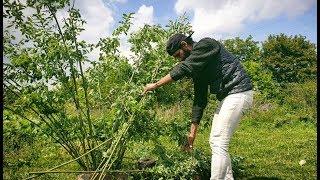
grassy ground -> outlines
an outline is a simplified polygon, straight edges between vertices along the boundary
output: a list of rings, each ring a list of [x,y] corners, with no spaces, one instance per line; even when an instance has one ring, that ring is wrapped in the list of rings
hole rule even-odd
[[[71,159],[64,149],[63,149],[58,145],[53,143],[47,138],[43,137],[39,137],[35,142],[25,145],[20,149],[11,153],[6,153],[4,156],[4,164],[3,168],[4,173],[3,175],[3,179],[23,179],[31,176],[28,172],[33,172],[44,171],[53,167],[61,164]],[[45,174],[36,179],[48,180],[57,179],[76,179],[76,174]],[[80,167],[76,163],[72,163],[56,170],[76,170]]]
[[[316,179],[316,164],[316,126],[312,123],[300,121],[283,121],[271,119],[272,117],[285,116],[280,113],[286,111],[277,109],[282,107],[276,107],[266,111],[252,112],[244,116],[238,128],[231,141],[229,150],[232,157],[241,157],[240,166],[243,172],[238,175],[237,179]],[[15,154],[6,154],[5,158],[17,162],[24,157],[37,153],[37,157],[32,160],[30,167],[22,163],[21,167],[17,169],[11,169],[8,167],[4,166],[4,175],[5,179],[19,179],[26,176],[26,172],[44,170],[66,161],[70,158],[59,146],[54,146],[43,141],[35,142],[31,147],[25,147]],[[195,147],[202,150],[207,154],[210,154],[210,148],[208,142],[210,127],[206,127],[202,126],[195,142]],[[152,143],[136,143],[134,148],[137,152],[131,152],[132,155],[136,154],[148,156],[152,149]],[[39,179],[75,179],[77,175],[73,174],[65,175],[67,174],[54,175],[49,175],[43,176]],[[171,143],[170,137],[163,137],[162,141],[165,146],[170,149],[178,149],[174,143]],[[63,169],[76,170],[77,166],[75,164],[64,167]],[[299,162],[305,160],[305,164],[301,166]],[[179,111],[176,106],[172,111]],[[39,152],[32,152],[41,149],[43,149]],[[274,112],[278,113],[276,116]]]
[[[291,94],[287,95],[286,101],[280,105],[272,100],[264,100],[256,95],[253,109],[244,116],[231,141],[229,151],[233,160],[235,175],[236,179],[317,179],[316,128],[316,105],[315,95],[311,94],[313,86],[309,92],[298,89]],[[59,145],[55,145],[43,137],[32,143],[25,145],[17,151],[5,151],[4,175],[4,179],[19,179],[27,177],[27,172],[46,170],[71,159]],[[215,102],[210,102],[204,115],[195,143],[195,148],[200,150],[206,154],[210,160],[210,149],[208,141],[211,125],[211,115],[217,105]],[[173,106],[159,107],[156,111],[160,117],[159,120],[168,122],[171,121],[189,121],[189,114],[192,102],[189,101],[180,105],[178,103]],[[154,143],[150,142],[130,142],[124,163],[132,167],[128,163],[134,161],[129,158],[145,157],[152,156],[152,152],[154,148]],[[172,137],[167,136],[159,138],[166,148],[172,151],[179,151],[179,148]],[[75,179],[77,174],[68,174],[52,175],[43,175],[40,179]],[[74,163],[62,168],[62,170],[79,170],[81,169]],[[307,162],[303,165],[298,164],[302,160]]]
[[[230,155],[235,156],[244,157],[241,163],[242,167],[245,171],[243,175],[238,179],[261,178],[294,179],[316,179],[316,128],[312,125],[301,124],[287,125],[280,128],[275,128],[270,124],[266,124],[265,126],[258,128],[252,125],[249,121],[249,119],[243,119],[236,132],[230,144]],[[209,151],[208,143],[209,129],[205,129],[196,139],[195,146],[204,148]],[[302,166],[299,165],[300,160],[304,160],[307,162]]]
[[[263,102],[258,96],[252,110],[243,117],[230,143],[229,151],[233,159],[234,163],[238,163],[234,169],[236,179],[317,179],[317,172],[316,134],[317,136],[315,119],[305,120],[306,113],[311,112],[315,113],[315,109],[311,110],[306,107],[300,109],[300,111],[296,111],[285,105],[279,105],[274,102]],[[200,149],[210,158],[210,149],[208,140],[210,132],[210,123],[206,122],[210,117],[209,112],[206,112],[204,119],[201,126],[195,142],[195,148]],[[162,120],[169,121],[175,116],[180,116],[184,111],[179,106],[175,106],[170,109],[159,109],[158,113],[162,114]],[[135,152],[132,154],[138,154],[148,156],[153,156],[149,153],[152,149],[152,143],[142,143],[134,145]],[[170,137],[162,137],[162,143],[169,149],[179,149]],[[215,110],[216,103],[208,107],[208,109]],[[302,160],[306,160],[305,164],[301,165],[298,163]]]
[[[240,124],[231,141],[229,151],[232,156],[242,157],[241,165],[244,171],[238,179],[317,179],[316,135],[317,136],[315,119],[306,121],[305,122],[303,113],[296,113],[285,106],[280,106],[275,103],[264,103],[257,101],[251,111],[243,117]],[[210,128],[206,127],[202,131],[197,138],[195,144],[196,147],[202,148],[206,151],[210,151],[208,143]],[[302,160],[306,160],[305,164],[301,166],[299,163]]]

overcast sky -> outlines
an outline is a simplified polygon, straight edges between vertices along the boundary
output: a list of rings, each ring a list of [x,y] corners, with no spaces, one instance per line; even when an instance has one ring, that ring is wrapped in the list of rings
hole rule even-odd
[[[170,20],[174,20],[186,11],[194,30],[193,38],[197,41],[204,37],[212,37],[216,39],[224,39],[238,37],[245,38],[252,34],[255,41],[263,41],[271,34],[275,34],[284,33],[290,35],[300,34],[307,37],[311,42],[316,43],[317,34],[316,33],[316,10],[317,0],[75,0],[75,7],[80,9],[83,18],[88,22],[85,26],[85,31],[81,33],[79,38],[93,43],[97,42],[100,38],[110,35],[118,25],[123,13],[135,13],[133,21],[133,26],[130,30],[130,32],[136,31],[145,24],[159,24],[164,27]],[[122,37],[121,42],[121,51],[126,57],[130,55],[129,49],[130,45],[126,41],[126,37]],[[66,10],[59,10],[58,15],[60,20],[67,15]],[[96,59],[98,58],[98,53],[96,49],[89,57]]]

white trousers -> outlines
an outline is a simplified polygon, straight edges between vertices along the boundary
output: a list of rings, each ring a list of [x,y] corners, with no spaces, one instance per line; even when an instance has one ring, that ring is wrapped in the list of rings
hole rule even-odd
[[[232,172],[231,161],[228,151],[229,142],[232,136],[240,121],[240,119],[246,110],[247,110],[252,106],[253,100],[253,90],[243,92],[229,95],[222,100],[219,105],[214,115],[209,141],[212,152],[211,167],[211,176],[210,180],[234,180]]]

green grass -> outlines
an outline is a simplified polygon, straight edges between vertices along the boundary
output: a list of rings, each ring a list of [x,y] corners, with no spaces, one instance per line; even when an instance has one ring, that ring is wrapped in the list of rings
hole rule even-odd
[[[255,95],[255,103],[251,111],[244,116],[231,141],[229,151],[232,157],[240,159],[237,165],[233,170],[237,172],[234,176],[238,179],[261,179],[265,178],[274,179],[316,179],[317,170],[316,169],[316,120],[315,109],[301,102],[298,110],[287,104],[280,105],[274,102],[263,100],[259,95]],[[195,142],[195,147],[202,150],[210,158],[211,149],[208,142],[211,125],[211,115],[209,111],[214,112],[216,104],[209,104]],[[163,121],[169,121],[178,116],[183,117],[182,112],[187,112],[188,106],[182,107],[175,105],[171,108],[157,109],[159,115],[160,113]],[[134,146],[135,150],[144,149],[145,156],[153,156],[150,152],[152,145],[150,142]],[[176,144],[168,137],[161,140],[167,149],[177,149]],[[300,160],[305,160],[307,163],[302,166],[299,164]],[[292,99],[297,94],[291,94],[288,98]],[[189,121],[187,118],[183,120]]]
[[[238,179],[257,179],[261,178],[290,179],[316,179],[316,164],[316,127],[314,123],[299,121],[298,117],[280,124],[276,117],[285,117],[288,112],[282,107],[274,105],[274,107],[266,111],[253,111],[242,118],[241,122],[234,135],[231,141],[229,151],[232,157],[241,157],[240,167],[245,171],[235,177]],[[32,171],[41,171],[55,166],[71,158],[58,145],[56,146],[51,143],[47,143],[43,140],[36,142],[30,146],[24,147],[17,152],[6,154],[4,159],[9,159],[14,163],[18,163],[20,159],[37,154],[35,159],[32,160],[31,165],[22,165],[21,167],[14,169],[4,166],[4,175],[5,179],[19,179],[22,177],[26,177],[26,173]],[[131,142],[126,156],[130,158],[147,157],[155,157],[152,153],[154,145],[152,142]],[[209,126],[205,127],[200,125],[200,129],[195,142],[195,148],[200,149],[210,158],[210,149],[208,141],[210,130]],[[52,175],[44,175],[39,179],[76,179],[76,174],[68,174]],[[167,149],[175,150],[179,150],[176,144],[168,137],[161,137],[160,140]],[[77,164],[72,164],[61,169],[66,170],[78,170]],[[303,166],[299,165],[300,160],[304,160],[307,162]],[[179,113],[180,110],[176,106],[171,110]],[[125,159],[123,163],[130,163],[133,159]],[[169,115],[164,118],[170,118],[172,114],[166,110]]]
[[[273,102],[264,101],[256,97],[256,101],[252,110],[243,117],[230,143],[229,150],[234,162],[238,157],[238,164],[233,170],[237,172],[234,176],[238,179],[317,179],[316,160],[316,119],[305,121],[300,118],[307,115],[302,112],[310,113],[310,107],[303,107],[298,111],[293,110],[284,105],[279,105]],[[195,148],[202,150],[210,158],[211,151],[208,140],[209,138],[211,123],[204,122],[201,126],[195,142]],[[130,153],[134,157],[141,155],[147,157],[153,156],[151,152],[153,146],[151,142],[144,142],[146,143],[135,144],[133,148],[137,151]],[[181,116],[182,111],[186,112],[181,108],[189,108],[187,107],[181,107],[174,105],[171,110],[166,108],[161,120],[168,121],[176,116]],[[166,148],[170,150],[174,149],[179,150],[174,142],[168,137],[160,137],[161,141]],[[303,159],[307,163],[302,166],[298,163]],[[205,119],[211,119],[207,111]],[[162,111],[158,109],[158,114],[161,114]],[[316,113],[314,108],[311,113]],[[212,106],[208,109],[214,109]]]
[[[273,99],[266,100],[256,93],[253,109],[243,117],[230,143],[229,151],[233,161],[233,167],[235,179],[317,179],[316,129],[316,101],[314,98],[315,94],[311,94],[311,90],[307,92],[300,88],[295,89],[293,88],[290,93],[286,95],[282,103],[274,102]],[[19,151],[5,151],[4,160],[4,179],[19,179],[27,177],[26,173],[33,171],[42,171],[53,167],[71,159],[67,153],[58,145],[56,145],[42,137],[29,144],[25,144]],[[136,162],[139,158],[151,157],[159,160],[159,155],[155,151],[155,144],[151,141],[144,142],[130,141],[125,156],[123,168],[130,169],[137,169]],[[165,122],[175,121],[176,123],[189,122],[190,112],[192,104],[192,100],[188,100],[181,103],[177,103],[172,106],[159,106],[156,110],[158,120]],[[210,159],[211,150],[208,142],[211,125],[212,114],[218,104],[211,99],[205,112],[195,142],[195,148],[201,151]],[[176,141],[168,136],[163,136],[158,138],[167,151],[163,155],[170,159],[180,155],[181,150]],[[55,175],[51,174],[43,176],[38,179],[75,179],[77,174],[65,174]],[[79,166],[75,163],[71,163],[70,165],[62,167],[61,170],[80,170]],[[298,163],[303,159],[307,163],[302,166]],[[189,128],[180,134],[187,134]],[[182,156],[188,156],[187,153]]]
[[[299,118],[287,120],[277,120],[278,117],[285,117],[289,112],[277,105],[276,107],[266,112],[264,111],[258,111],[250,113],[243,118],[234,135],[230,143],[229,150],[231,156],[236,156],[244,158],[241,165],[245,172],[237,179],[264,178],[293,179],[316,179],[317,170],[316,169],[317,162],[316,161],[316,127],[314,123],[304,122],[298,120]],[[208,141],[210,130],[210,128],[204,128],[197,138],[195,144],[195,146],[210,152]],[[304,160],[307,162],[302,166],[299,165],[300,160]]]
[[[246,170],[249,176],[275,177],[283,179],[316,179],[316,130],[314,126],[301,124],[289,125],[284,126],[281,128],[274,128],[270,123],[270,127],[260,128],[255,128],[244,123],[240,126],[239,131],[235,134],[230,146],[230,153],[244,157],[246,160]],[[306,160],[307,163],[303,166],[298,165],[300,160]]]
[[[68,161],[72,159],[67,153],[61,146],[50,141],[50,139],[43,137],[38,137],[37,140],[30,144],[26,144],[20,149],[11,153],[7,152],[4,156],[4,164],[3,168],[4,172],[3,177],[5,179],[21,179],[26,178],[30,176],[29,172],[33,172],[44,171]],[[76,179],[76,174],[45,174],[35,179],[47,180],[56,179]],[[75,163],[71,163],[56,170],[78,170],[79,166]]]

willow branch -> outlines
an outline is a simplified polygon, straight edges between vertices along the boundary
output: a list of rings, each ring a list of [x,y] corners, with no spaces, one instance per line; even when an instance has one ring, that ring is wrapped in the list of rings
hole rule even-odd
[[[73,62],[71,58],[69,57],[69,53],[67,52],[66,54],[68,55],[68,59],[71,69],[71,73],[73,81],[74,86],[74,90],[75,94],[72,93],[72,95],[78,114],[80,125],[82,137],[81,144],[84,152],[86,152],[87,151],[86,146],[86,142],[85,134],[86,136],[86,131],[84,127],[84,123],[81,114],[81,109],[80,104],[78,99],[77,86],[73,64]],[[58,27],[58,30],[61,37],[62,38],[65,49],[67,48],[66,43],[66,41],[63,34],[58,21],[56,15],[53,11],[49,5],[48,8],[52,16],[53,16]]]
[[[67,137],[67,133],[61,133],[59,134],[63,137],[60,137],[64,142],[66,144],[75,152],[76,152],[76,155],[78,155],[75,144]],[[55,117],[51,114],[47,115],[45,115],[50,121],[56,129],[61,129],[62,132],[66,132],[65,131],[63,127]],[[24,88],[15,81],[11,79],[6,79],[8,80],[4,81],[15,87],[10,81],[12,81],[17,86],[21,88]],[[45,104],[41,104],[42,108],[48,108],[43,105]],[[47,104],[51,109],[55,109],[49,104],[49,105]],[[16,87],[19,91],[21,91],[20,89]],[[20,95],[15,94],[18,96]],[[51,116],[52,118],[48,117]],[[12,89],[11,91],[13,91]]]
[[[87,120],[89,127],[89,132],[90,138],[87,140],[89,144],[88,144],[90,149],[94,148],[95,144],[95,143],[89,140],[92,138],[93,138],[93,129],[92,122],[90,116],[90,109],[88,95],[87,81],[84,75],[82,65],[81,60],[83,57],[83,56],[80,51],[79,51],[77,42],[76,37],[76,33],[74,32],[73,38],[73,42],[76,48],[76,52],[79,53],[81,59],[78,60],[78,63],[80,68],[80,72],[82,79],[82,86],[84,90],[85,99],[87,116]],[[93,166],[96,166],[96,158],[94,154],[94,153],[91,154],[93,162]],[[73,29],[75,28],[73,22],[72,18],[70,18],[71,25]]]
[[[72,157],[76,156],[78,154],[77,151],[76,151],[69,145],[68,141],[63,138],[63,134],[59,131],[55,131],[55,127],[54,129],[48,121],[46,121],[46,120],[41,114],[34,109],[35,108],[30,107],[31,110],[46,124],[53,133],[52,133],[51,137],[55,137],[53,135],[54,132],[60,141],[61,140],[62,141],[58,144],[63,144],[64,142],[64,146],[65,145],[70,149],[68,150],[67,150]],[[20,98],[22,97],[8,86],[4,84],[7,88],[8,89]],[[82,166],[84,164],[82,163],[78,163]]]
[[[100,147],[111,140],[113,138],[110,138],[106,140],[105,141],[94,148],[78,157],[66,162],[52,168],[48,170],[41,172],[42,173],[37,172],[33,173],[35,172],[28,173],[31,174],[38,174],[40,175],[33,176],[26,179],[31,179],[39,176],[45,173],[56,173],[52,170],[54,170],[58,168],[68,164],[77,160],[88,154],[94,150]]]

